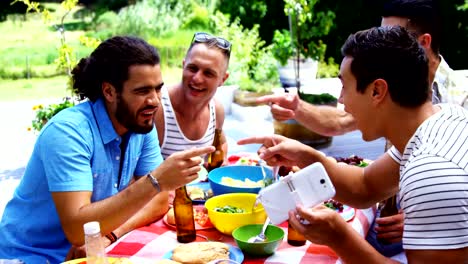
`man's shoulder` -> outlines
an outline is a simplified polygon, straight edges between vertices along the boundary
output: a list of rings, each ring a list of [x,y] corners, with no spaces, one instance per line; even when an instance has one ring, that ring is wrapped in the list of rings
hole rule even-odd
[[[63,110],[56,114],[48,123],[45,128],[46,129],[49,125],[58,126],[63,128],[78,129],[82,127],[82,126],[90,123],[91,119],[94,119],[92,112],[92,106],[88,102],[84,102],[69,108]]]

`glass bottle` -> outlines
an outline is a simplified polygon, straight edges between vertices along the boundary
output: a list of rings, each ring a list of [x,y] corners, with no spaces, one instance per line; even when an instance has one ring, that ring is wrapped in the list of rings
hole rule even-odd
[[[90,222],[84,224],[83,228],[84,228],[85,241],[86,257],[87,258],[86,262],[89,264],[108,264],[107,260],[104,247],[102,243],[102,235],[101,235],[99,222],[94,221]]]
[[[209,154],[208,157],[208,171],[210,171],[221,166],[223,164],[224,160],[224,152],[222,148],[222,130],[217,128],[216,130],[215,128],[215,133],[213,143],[212,145],[215,147],[215,151]]]
[[[397,203],[396,195],[394,195],[386,200],[380,203],[379,202],[379,206],[380,212],[379,217],[386,217],[398,214],[398,210]],[[390,244],[389,242],[382,239],[379,239],[380,242],[384,244]]]
[[[182,243],[186,243],[194,241],[196,238],[196,234],[194,218],[192,201],[188,195],[186,190],[186,186],[183,186],[175,190],[175,197],[173,202],[175,222],[176,226],[177,240]]]
[[[288,221],[288,235],[287,240],[288,244],[292,245],[293,246],[301,246],[305,245],[306,241],[306,238],[300,233],[295,230]]]

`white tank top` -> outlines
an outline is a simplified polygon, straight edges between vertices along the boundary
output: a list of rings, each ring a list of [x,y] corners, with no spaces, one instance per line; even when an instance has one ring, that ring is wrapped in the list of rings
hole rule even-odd
[[[164,115],[165,131],[163,141],[161,148],[161,152],[164,158],[165,159],[172,154],[176,152],[186,150],[195,147],[209,146],[213,143],[215,127],[216,127],[216,116],[214,99],[211,100],[209,104],[210,114],[210,119],[203,137],[196,140],[190,140],[184,135],[177,121],[174,110],[172,106],[167,88],[163,87],[161,93],[162,93],[161,98]]]

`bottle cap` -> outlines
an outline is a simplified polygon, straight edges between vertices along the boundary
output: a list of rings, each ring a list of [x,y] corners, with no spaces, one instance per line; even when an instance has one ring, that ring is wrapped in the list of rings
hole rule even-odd
[[[84,227],[84,233],[89,235],[93,234],[100,233],[100,227],[99,222],[95,221],[91,222],[89,222],[84,224],[83,229]]]

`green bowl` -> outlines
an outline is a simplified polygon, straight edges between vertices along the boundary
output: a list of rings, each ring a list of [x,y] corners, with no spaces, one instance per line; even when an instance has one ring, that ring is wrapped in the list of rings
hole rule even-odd
[[[266,256],[274,254],[276,250],[279,246],[284,238],[285,232],[279,227],[270,224],[267,228],[265,234],[267,238],[266,242],[254,243],[248,243],[248,239],[259,234],[264,224],[252,224],[239,227],[233,231],[232,235],[236,242],[239,248],[246,254],[253,256]]]

